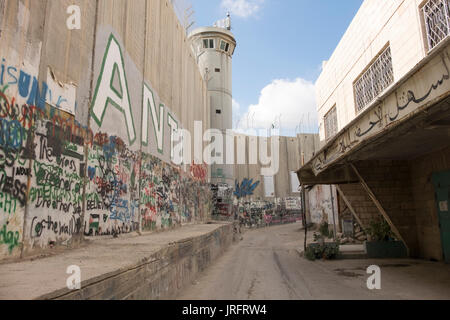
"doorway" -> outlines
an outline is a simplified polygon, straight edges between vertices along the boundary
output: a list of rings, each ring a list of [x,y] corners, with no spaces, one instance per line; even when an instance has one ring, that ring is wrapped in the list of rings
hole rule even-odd
[[[438,213],[439,223],[441,235],[442,249],[443,249],[444,259],[446,263],[450,263],[450,209],[449,211],[450,203],[450,171],[433,173],[433,182],[435,189],[435,196]]]

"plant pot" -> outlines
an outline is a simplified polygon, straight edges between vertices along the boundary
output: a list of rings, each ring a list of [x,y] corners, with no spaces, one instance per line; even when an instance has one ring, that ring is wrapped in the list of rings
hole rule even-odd
[[[324,244],[316,243],[312,243],[308,245],[308,249],[311,250],[316,251],[315,254],[315,259],[336,259],[339,255],[339,247],[338,243],[334,242],[325,242]],[[337,248],[337,253],[336,251],[330,255],[330,252],[326,253],[329,250],[336,250],[332,248]]]
[[[407,258],[407,250],[403,242],[399,241],[366,241],[364,244],[365,248],[368,258]]]

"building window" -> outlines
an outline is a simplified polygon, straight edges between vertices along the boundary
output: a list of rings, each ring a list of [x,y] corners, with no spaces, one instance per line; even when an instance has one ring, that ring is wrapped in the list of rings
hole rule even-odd
[[[229,51],[230,45],[228,42],[221,40],[220,49],[221,50],[227,52]]]
[[[356,109],[357,114],[360,112],[369,104],[381,94],[389,85],[393,83],[394,79],[392,60],[390,47],[388,46],[375,60],[361,76],[355,81],[354,86]]]
[[[215,47],[214,43],[214,39],[204,39],[203,42],[203,47],[206,49],[214,49]]]
[[[222,72],[221,71],[221,69],[219,68],[215,68],[215,72],[218,73]]]
[[[216,112],[216,114],[221,114],[221,110],[217,109]]]
[[[327,140],[331,138],[337,134],[338,132],[337,110],[336,105],[335,104],[335,106],[325,115],[324,119],[325,129],[325,136]]]
[[[229,52],[230,46],[231,45],[227,42],[222,40],[221,39],[220,50],[227,52]]]
[[[273,197],[275,196],[274,177],[272,176],[265,176],[264,179],[264,183],[265,197]]]
[[[449,0],[429,0],[422,8],[422,10],[426,32],[428,47],[429,52],[450,34],[450,23]]]

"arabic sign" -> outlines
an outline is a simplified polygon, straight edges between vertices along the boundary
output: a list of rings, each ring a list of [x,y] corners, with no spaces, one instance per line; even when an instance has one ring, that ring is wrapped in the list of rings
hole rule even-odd
[[[348,152],[369,138],[374,136],[393,124],[407,119],[409,115],[433,100],[446,94],[450,91],[450,57],[449,59],[450,45],[444,49],[445,55],[437,55],[417,72],[398,87],[396,91],[389,95],[379,104],[372,107],[370,111],[364,114],[352,125],[341,131],[338,138],[334,142],[319,153],[312,162],[312,171],[316,176],[328,168],[334,162],[339,159],[344,157]]]

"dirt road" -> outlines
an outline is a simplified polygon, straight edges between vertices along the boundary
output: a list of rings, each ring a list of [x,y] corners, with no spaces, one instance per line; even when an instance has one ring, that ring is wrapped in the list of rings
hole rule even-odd
[[[176,298],[180,300],[280,300],[341,299],[431,299],[450,298],[450,277],[444,274],[449,270],[448,266],[412,260],[394,262],[386,260],[378,261],[360,260],[322,261],[311,262],[299,256],[297,249],[303,246],[303,231],[300,224],[285,225],[245,232],[242,241],[228,250],[214,265],[207,270],[190,286],[182,291]],[[381,265],[383,274],[382,290],[372,291],[367,288],[367,280],[369,276],[366,272],[368,266],[377,263]],[[430,273],[442,275],[442,279],[430,277]],[[421,276],[420,283],[414,280]]]

